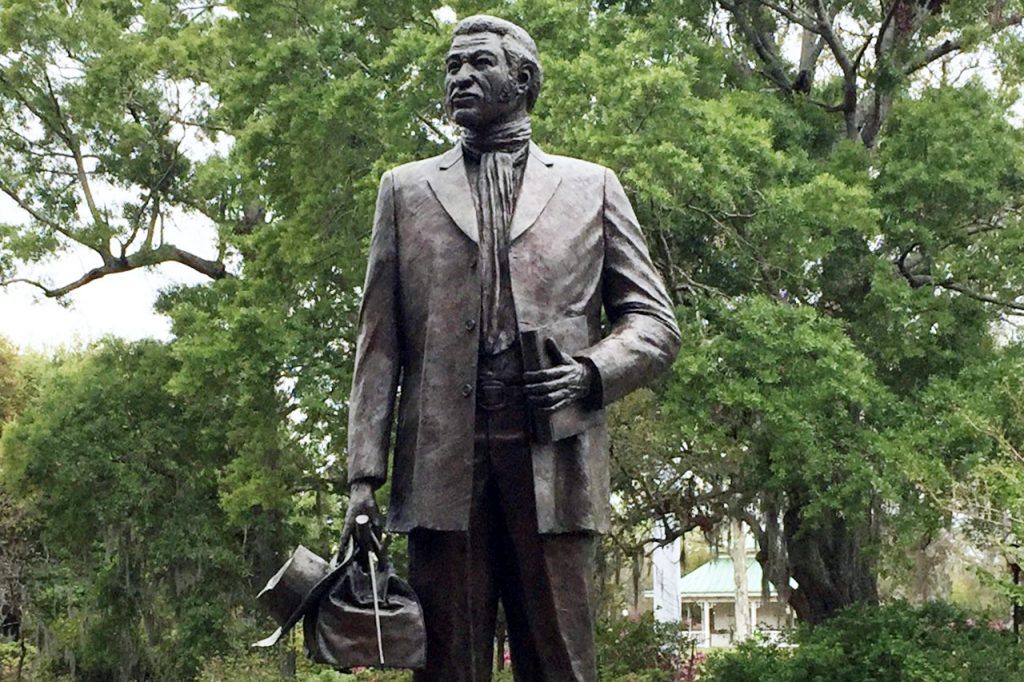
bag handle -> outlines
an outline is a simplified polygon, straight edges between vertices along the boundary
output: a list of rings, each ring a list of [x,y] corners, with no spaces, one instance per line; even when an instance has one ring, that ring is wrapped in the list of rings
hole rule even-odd
[[[379,529],[372,521],[370,515],[360,514],[354,518],[355,528],[349,539],[348,545],[345,549],[345,558],[341,559],[342,548],[340,547],[331,564],[348,562],[354,555],[364,558],[371,552],[376,556],[378,568],[383,568],[389,565],[387,553],[388,538],[382,540]]]

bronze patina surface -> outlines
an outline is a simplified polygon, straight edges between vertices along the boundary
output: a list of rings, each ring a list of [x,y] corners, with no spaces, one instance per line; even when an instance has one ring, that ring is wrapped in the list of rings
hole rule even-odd
[[[495,17],[475,16],[458,23],[446,60],[445,105],[464,135],[450,152],[390,170],[381,179],[360,317],[350,411],[348,457],[351,495],[342,545],[357,514],[377,514],[374,492],[391,475],[388,528],[410,534],[410,580],[422,602],[427,629],[427,669],[416,673],[416,681],[490,680],[495,617],[499,600],[507,615],[513,670],[517,680],[597,680],[588,592],[594,539],[609,523],[609,447],[603,407],[654,379],[669,366],[679,349],[679,332],[665,288],[652,263],[635,215],[615,172],[590,162],[545,153],[530,140],[529,113],[539,94],[543,76],[534,40],[522,28]],[[561,412],[554,442],[536,436],[530,425],[550,412]],[[529,330],[548,356],[538,359],[535,343],[525,358],[519,337]],[[602,331],[602,310],[610,326]]]

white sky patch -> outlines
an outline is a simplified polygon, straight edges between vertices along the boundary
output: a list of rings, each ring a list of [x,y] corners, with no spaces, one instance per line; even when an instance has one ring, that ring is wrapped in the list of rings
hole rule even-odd
[[[160,290],[175,283],[188,284],[197,283],[206,279],[181,264],[168,264],[155,271],[136,270],[96,281],[68,295],[69,307],[64,307],[23,285],[10,287],[5,291],[0,291],[0,333],[23,350],[50,351],[63,346],[83,344],[111,335],[133,340],[145,338],[167,339],[171,337],[169,320],[153,312],[153,306]],[[67,267],[69,275],[76,271]]]
[[[447,5],[445,5],[433,10],[432,14],[436,20],[443,25],[448,24],[455,24],[457,17],[455,10]]]
[[[24,350],[50,351],[62,346],[88,343],[108,335],[134,340],[144,338],[170,339],[170,324],[168,319],[154,312],[153,308],[160,290],[177,285],[189,285],[210,281],[206,277],[177,262],[108,276],[74,291],[65,297],[65,305],[44,297],[38,289],[26,284],[14,284],[0,290],[0,334]],[[175,211],[167,222],[165,238],[180,247],[206,257],[215,255],[215,230],[210,221]],[[98,256],[87,248],[75,245],[56,259],[30,269],[23,269],[18,276],[44,278],[52,284],[62,285],[73,281],[92,268],[100,265]],[[24,216],[8,197],[0,195],[0,222],[15,223]]]

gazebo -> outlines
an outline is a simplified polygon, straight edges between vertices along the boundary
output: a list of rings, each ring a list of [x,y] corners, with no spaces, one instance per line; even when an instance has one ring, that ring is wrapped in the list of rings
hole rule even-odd
[[[736,593],[734,564],[732,559],[726,556],[719,556],[680,578],[680,594],[684,612],[684,621],[698,646],[709,647],[729,646],[733,643],[735,628],[735,613]],[[765,603],[762,598],[762,568],[755,558],[747,557],[747,589],[749,596],[750,620],[754,630],[766,633],[778,632],[792,624],[792,613],[788,606],[779,601],[776,587],[769,582],[768,599]],[[698,606],[699,630],[695,628],[693,606]]]

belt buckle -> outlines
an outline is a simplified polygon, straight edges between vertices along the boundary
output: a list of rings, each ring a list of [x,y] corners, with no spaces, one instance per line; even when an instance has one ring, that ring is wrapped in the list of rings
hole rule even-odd
[[[508,400],[507,386],[505,382],[495,379],[482,379],[478,384],[478,403],[481,408],[487,410],[500,410],[507,406]]]

